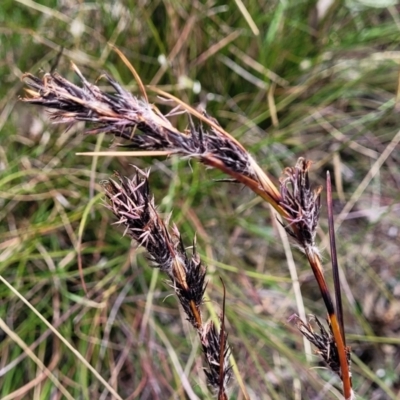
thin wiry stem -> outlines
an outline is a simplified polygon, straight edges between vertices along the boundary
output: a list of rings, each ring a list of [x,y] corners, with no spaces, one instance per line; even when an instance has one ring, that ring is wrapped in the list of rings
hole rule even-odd
[[[331,255],[332,271],[334,280],[334,284],[336,304],[336,308],[341,332],[343,339],[344,344],[346,345],[344,330],[343,309],[341,293],[341,289],[339,271],[337,256],[335,233],[334,222],[333,210],[332,193],[332,188],[330,174],[328,170],[327,175],[327,203],[328,217],[329,231],[330,243]]]

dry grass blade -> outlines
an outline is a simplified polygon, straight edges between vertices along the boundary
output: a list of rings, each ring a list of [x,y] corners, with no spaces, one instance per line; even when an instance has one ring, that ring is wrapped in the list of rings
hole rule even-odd
[[[225,363],[225,358],[228,358],[229,356],[226,352],[227,347],[226,345],[227,335],[225,329],[225,312],[226,290],[225,285],[222,279],[220,277],[223,288],[223,299],[221,320],[220,335],[220,339],[219,368],[220,368],[219,375],[219,385],[218,400],[227,400],[228,398],[226,394],[226,375],[230,373],[231,367],[226,368],[227,363]]]
[[[99,373],[82,355],[72,344],[68,342],[54,326],[35,309],[32,304],[31,304],[12,286],[0,275],[0,281],[27,306],[32,310],[32,311],[50,330],[76,357],[80,362],[84,364],[87,369],[93,374],[116,399],[123,400],[114,389],[110,385]]]
[[[43,375],[42,380],[46,377],[51,380],[58,389],[65,397],[66,399],[73,400],[73,397],[58,379],[51,371],[51,369],[47,368],[43,363],[21,339],[17,334],[10,329],[4,321],[0,317],[0,329],[8,335],[17,345],[21,347],[24,351],[37,365],[39,369]],[[27,385],[27,388],[22,388],[16,392],[10,394],[3,398],[3,400],[11,400],[16,398],[20,398],[25,395],[29,390],[31,385]]]
[[[142,81],[139,75],[135,69],[123,53],[116,47],[112,45],[111,45],[114,51],[115,51],[132,73],[136,80],[138,84],[140,90],[145,100],[148,102],[148,99],[146,91]]]

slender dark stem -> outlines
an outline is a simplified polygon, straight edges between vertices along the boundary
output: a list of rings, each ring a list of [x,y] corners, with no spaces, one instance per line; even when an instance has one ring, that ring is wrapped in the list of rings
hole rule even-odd
[[[334,283],[334,287],[336,303],[336,308],[337,316],[343,341],[344,345],[346,345],[344,330],[343,311],[342,299],[341,292],[339,270],[338,266],[336,245],[334,225],[333,209],[332,194],[332,190],[331,179],[329,171],[327,171],[327,201],[328,217],[329,231],[330,241],[331,259],[333,275]]]

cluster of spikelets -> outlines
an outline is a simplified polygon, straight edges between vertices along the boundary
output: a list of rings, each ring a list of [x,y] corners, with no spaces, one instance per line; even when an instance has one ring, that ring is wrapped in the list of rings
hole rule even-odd
[[[226,398],[226,388],[231,376],[231,369],[229,365],[229,348],[227,342],[227,335],[224,329],[224,317],[221,318],[221,328],[219,332],[213,322],[204,323],[202,318],[201,307],[206,286],[205,280],[206,268],[202,264],[194,243],[191,257],[187,255],[180,234],[175,224],[170,230],[157,212],[148,184],[148,174],[138,170],[132,179],[124,178],[116,174],[117,180],[110,180],[102,183],[108,200],[107,206],[118,219],[117,223],[125,226],[125,233],[146,249],[151,262],[169,277],[169,283],[175,292],[187,316],[187,320],[197,330],[208,367],[205,371],[209,385],[218,393],[221,399]]]
[[[329,333],[316,321],[321,333],[314,332],[308,323],[294,317],[295,322],[304,336],[314,344],[331,369],[341,377],[343,384],[343,393],[346,399],[353,398],[350,369],[350,351],[346,346],[340,305],[334,306],[324,277],[320,255],[315,240],[320,210],[320,198],[321,188],[312,188],[308,174],[312,162],[300,157],[295,167],[285,168],[279,190],[241,144],[224,130],[214,119],[193,109],[176,98],[163,92],[157,91],[178,106],[165,116],[154,105],[150,104],[141,82],[142,98],[134,97],[109,76],[103,76],[116,91],[110,95],[85,79],[77,67],[73,66],[82,83],[81,87],[77,86],[55,73],[47,74],[41,79],[30,74],[25,75],[28,96],[24,101],[46,107],[50,112],[50,117],[54,122],[72,124],[78,121],[87,121],[91,126],[87,133],[94,134],[102,132],[124,138],[130,148],[148,151],[163,151],[167,154],[175,154],[196,159],[207,166],[219,169],[229,175],[233,181],[242,183],[270,204],[281,217],[281,223],[297,245],[305,254],[314,274],[327,310]],[[104,184],[109,207],[126,228],[126,233],[147,249],[151,259],[169,278],[190,322],[198,332],[209,368],[206,374],[209,382],[217,392],[220,399],[227,398],[226,385],[231,375],[228,360],[229,350],[223,323],[219,332],[213,324],[203,324],[200,309],[205,288],[205,271],[193,245],[193,255],[188,258],[176,227],[169,230],[157,213],[148,188],[147,175],[137,170],[136,176],[131,180],[117,176],[117,180],[111,180]],[[183,112],[188,116],[188,129],[182,132],[172,125],[167,117]],[[195,125],[192,119],[194,115],[200,122]]]

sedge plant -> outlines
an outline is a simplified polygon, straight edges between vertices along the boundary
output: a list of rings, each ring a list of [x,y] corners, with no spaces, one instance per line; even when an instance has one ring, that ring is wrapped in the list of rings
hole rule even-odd
[[[98,86],[87,81],[76,65],[71,64],[81,82],[81,86],[77,86],[57,73],[46,73],[42,78],[26,73],[23,79],[28,87],[24,102],[44,107],[49,110],[50,119],[57,123],[72,124],[83,120],[90,126],[86,132],[92,135],[103,133],[122,138],[125,142],[124,146],[144,154],[155,154],[176,155],[197,160],[206,166],[221,170],[233,181],[243,184],[273,207],[279,216],[279,220],[294,243],[304,254],[311,268],[327,311],[328,329],[314,316],[319,332],[314,331],[310,323],[302,320],[296,315],[291,317],[300,331],[316,348],[331,370],[341,378],[345,400],[353,399],[350,366],[350,350],[346,345],[338,275],[335,274],[336,306],[333,300],[325,278],[319,249],[315,239],[321,208],[321,187],[313,187],[308,177],[312,162],[302,157],[298,159],[296,166],[285,168],[277,186],[276,180],[261,168],[245,148],[204,111],[195,110],[181,100],[154,87],[149,89],[175,106],[167,115],[149,102],[147,93],[138,75],[134,72],[141,92],[141,96],[134,96],[108,75],[102,75],[114,89],[113,93],[105,93]],[[122,177],[118,174],[103,185],[107,199],[107,206],[115,215],[119,223],[125,226],[126,233],[147,250],[151,262],[167,274],[191,325],[196,329],[209,367],[206,373],[209,383],[218,394],[219,399],[227,399],[227,384],[231,376],[231,372],[228,360],[229,350],[222,312],[220,331],[211,323],[204,323],[200,309],[205,288],[205,270],[196,252],[194,242],[192,257],[187,255],[178,230],[175,226],[168,228],[168,222],[163,221],[157,213],[149,189],[147,173],[138,170],[133,179]],[[330,180],[328,176],[328,206],[334,271],[338,271],[335,252]],[[187,120],[187,129],[182,132],[171,123],[170,117],[185,113]]]

